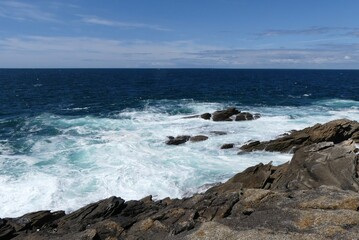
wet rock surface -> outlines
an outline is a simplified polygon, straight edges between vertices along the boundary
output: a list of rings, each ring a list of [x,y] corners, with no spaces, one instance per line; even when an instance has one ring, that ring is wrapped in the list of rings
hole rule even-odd
[[[153,200],[151,196],[135,201],[126,201],[118,197],[112,197],[88,205],[72,213],[41,211],[27,214],[21,217],[0,219],[0,239],[158,239],[352,239],[356,239],[359,234],[359,205],[358,156],[355,141],[355,122],[345,122],[339,119],[341,127],[331,128],[321,125],[307,132],[320,130],[317,135],[310,134],[310,138],[318,142],[298,147],[290,162],[277,166],[270,164],[259,164],[237,174],[226,182],[212,187],[205,192],[181,199],[171,199]],[[324,131],[328,135],[322,135]]]

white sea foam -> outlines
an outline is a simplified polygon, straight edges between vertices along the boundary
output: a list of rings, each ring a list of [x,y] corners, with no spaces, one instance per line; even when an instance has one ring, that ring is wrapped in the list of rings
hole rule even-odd
[[[88,203],[114,195],[127,199],[139,199],[150,194],[156,198],[179,197],[196,192],[205,184],[224,181],[236,173],[261,162],[266,163],[271,161],[275,164],[280,164],[290,160],[291,154],[259,152],[237,155],[238,148],[230,150],[221,150],[220,146],[225,143],[234,143],[238,147],[250,140],[268,140],[293,129],[299,129],[338,118],[347,118],[359,121],[358,102],[324,101],[314,105],[299,107],[255,107],[237,106],[241,109],[262,114],[261,118],[255,121],[235,122],[214,122],[196,118],[183,120],[184,116],[216,111],[231,104],[211,103],[198,103],[188,100],[178,102],[168,101],[149,102],[143,110],[128,109],[118,113],[113,118],[81,117],[65,117],[48,114],[43,114],[27,121],[33,132],[39,131],[43,127],[54,127],[60,134],[45,137],[41,136],[27,138],[32,149],[26,155],[13,155],[7,144],[2,146],[0,158],[0,193],[0,217],[15,217],[30,211],[45,209],[71,211]],[[207,141],[176,146],[168,146],[164,144],[167,137],[184,134],[193,135],[202,134],[210,136]],[[211,131],[225,131],[228,135],[214,135]]]

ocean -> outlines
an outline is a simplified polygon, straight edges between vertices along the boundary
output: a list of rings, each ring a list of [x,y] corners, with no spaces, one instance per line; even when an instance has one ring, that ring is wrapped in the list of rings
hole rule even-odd
[[[31,211],[44,210],[63,210],[70,212],[89,203],[114,195],[130,200],[152,195],[155,199],[184,197],[205,190],[210,184],[225,181],[236,173],[261,162],[279,164],[291,160],[292,154],[257,152],[238,155],[239,147],[250,140],[269,140],[283,133],[340,118],[359,120],[359,71],[351,70],[262,70],[208,69],[0,69],[0,217],[16,217]],[[227,107],[236,107],[240,110],[261,114],[261,118],[252,121],[234,122],[216,122],[195,118],[188,119],[184,117],[223,109]],[[164,144],[168,136],[206,134],[210,139],[201,142],[172,146]],[[235,149],[221,150],[220,146],[225,143],[235,143]],[[216,135],[212,131],[225,131],[227,135]]]

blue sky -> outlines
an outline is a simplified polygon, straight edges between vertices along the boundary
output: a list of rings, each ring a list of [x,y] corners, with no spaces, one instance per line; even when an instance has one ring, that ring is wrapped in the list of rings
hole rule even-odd
[[[340,68],[359,69],[359,0],[300,0],[180,0],[105,0],[101,1],[87,0],[58,1],[44,0],[20,1],[0,0],[0,67],[52,68],[113,67],[175,68],[181,67],[228,68],[323,68],[336,69]]]

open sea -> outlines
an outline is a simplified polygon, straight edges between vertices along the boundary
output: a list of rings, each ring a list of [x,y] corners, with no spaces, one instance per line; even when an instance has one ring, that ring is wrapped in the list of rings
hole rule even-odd
[[[141,198],[151,194],[156,199],[167,197],[180,198],[206,189],[207,184],[225,181],[236,173],[261,162],[279,164],[291,160],[291,154],[260,152],[237,155],[238,147],[250,140],[269,140],[283,133],[340,118],[359,120],[359,71],[351,70],[275,70],[163,69],[0,69],[0,217],[16,217],[31,211],[44,210],[63,210],[70,212],[91,202],[115,195],[128,200]],[[240,110],[262,114],[261,118],[253,121],[235,122],[213,122],[198,118],[184,119],[185,116],[211,112],[233,106]],[[167,136],[185,135],[209,135],[208,141],[175,146],[165,145]],[[220,146],[225,143],[235,143],[237,148],[221,151]],[[214,135],[211,131],[226,131],[227,135]]]

